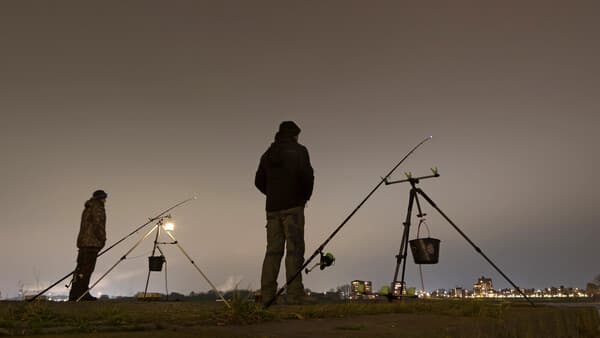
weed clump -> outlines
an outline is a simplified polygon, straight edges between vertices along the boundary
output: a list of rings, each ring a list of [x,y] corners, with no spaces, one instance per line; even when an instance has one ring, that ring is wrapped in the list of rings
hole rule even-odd
[[[217,313],[216,320],[218,325],[235,324],[240,324],[245,325],[274,319],[275,317],[272,313],[266,310],[260,305],[249,299],[248,296],[240,292],[237,289],[232,292],[232,299],[229,301],[231,308],[226,309],[224,313]]]

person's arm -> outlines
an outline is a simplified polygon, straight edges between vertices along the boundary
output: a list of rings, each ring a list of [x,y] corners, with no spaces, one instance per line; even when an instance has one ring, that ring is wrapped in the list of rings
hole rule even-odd
[[[96,205],[91,209],[92,215],[92,221],[94,232],[96,239],[104,245],[106,241],[106,216],[104,207],[100,205]]]
[[[313,193],[314,181],[314,171],[311,165],[308,150],[304,147],[302,148],[301,157],[300,169],[299,171],[300,175],[301,185],[305,201],[309,201]]]
[[[255,175],[255,184],[256,188],[264,194],[266,195],[266,174],[264,164],[264,154],[259,164],[259,166]]]

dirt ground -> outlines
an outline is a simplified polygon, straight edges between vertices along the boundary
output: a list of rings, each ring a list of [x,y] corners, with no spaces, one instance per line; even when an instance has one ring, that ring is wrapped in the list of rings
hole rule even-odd
[[[285,337],[296,338],[313,337],[318,338],[322,337],[343,338],[411,337],[442,337],[446,338],[467,337],[537,337],[537,335],[527,331],[521,331],[509,333],[502,329],[498,322],[466,317],[456,317],[428,314],[396,314],[364,315],[341,318],[307,319],[287,320],[247,325],[211,326],[201,325],[197,326],[177,327],[161,330],[122,332],[76,333],[70,335],[64,334],[54,335],[30,336],[47,338],[70,337],[99,338],[104,337],[127,338],[156,338],[209,337],[213,338],[228,337],[253,337],[268,338]],[[563,334],[544,332],[542,337],[551,338],[564,338]],[[600,332],[596,335],[585,335],[580,337],[600,337]]]
[[[67,337],[65,336],[96,338],[105,337],[120,337],[127,338],[140,337],[149,338],[168,337],[172,338],[187,337],[259,337],[263,338],[286,337],[416,337],[480,337],[485,325],[473,318],[460,318],[436,315],[422,314],[382,314],[340,318],[311,319],[305,320],[288,320],[248,325],[220,326],[199,326],[172,328],[164,330],[125,332],[107,332],[83,334],[79,333],[71,335],[37,335],[31,337]]]
[[[600,323],[595,304],[550,304],[533,308],[519,304],[504,306],[494,303],[452,302],[415,302],[411,304],[337,304],[296,307],[282,306],[274,308],[270,320],[257,320],[254,324],[244,325],[222,320],[226,313],[219,304],[186,302],[174,303],[101,302],[92,304],[60,304],[48,303],[32,304],[6,303],[4,315],[20,316],[12,321],[5,321],[5,328],[0,327],[0,336],[39,333],[29,337],[86,337],[90,338],[111,337],[133,338],[226,337],[399,337],[590,337],[600,338]],[[388,310],[369,314],[356,311]],[[427,311],[416,311],[423,306],[430,306]],[[20,324],[22,320],[28,320],[28,325]],[[86,324],[77,328],[77,323]]]

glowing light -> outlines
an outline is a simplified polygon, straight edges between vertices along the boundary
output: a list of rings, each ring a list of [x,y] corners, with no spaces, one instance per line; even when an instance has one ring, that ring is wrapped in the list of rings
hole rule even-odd
[[[166,231],[172,231],[174,230],[174,226],[175,226],[173,222],[168,222],[163,225],[163,229]]]

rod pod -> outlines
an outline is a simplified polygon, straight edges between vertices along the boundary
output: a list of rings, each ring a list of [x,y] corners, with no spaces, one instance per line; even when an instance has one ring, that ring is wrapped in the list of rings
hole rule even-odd
[[[530,305],[536,307],[531,299],[485,254],[437,205],[421,188],[416,186],[423,179],[439,177],[438,168],[432,169],[433,175],[413,178],[411,174],[407,174],[407,179],[391,182],[385,181],[386,185],[409,182],[411,186],[407,215],[404,224],[403,236],[399,253],[396,257],[397,261],[393,280],[391,284],[391,288],[390,301],[393,297],[394,286],[397,281],[398,272],[400,264],[402,264],[402,278],[399,297],[402,297],[405,285],[405,274],[408,242],[413,207],[413,203],[416,202],[419,214],[416,217],[420,217],[424,216],[419,202],[418,195],[422,197],[469,243],[475,250],[478,253],[519,292]]]

